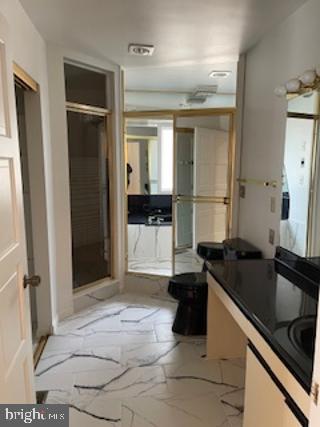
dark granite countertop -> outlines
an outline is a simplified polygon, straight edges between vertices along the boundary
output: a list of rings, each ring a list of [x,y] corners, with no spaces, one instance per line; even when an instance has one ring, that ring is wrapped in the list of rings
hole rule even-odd
[[[300,274],[295,272],[284,264],[276,260],[238,260],[233,261],[206,261],[209,272],[223,288],[244,314],[258,330],[274,351],[307,392],[310,393],[313,365],[313,358],[318,295],[319,291],[319,285]]]

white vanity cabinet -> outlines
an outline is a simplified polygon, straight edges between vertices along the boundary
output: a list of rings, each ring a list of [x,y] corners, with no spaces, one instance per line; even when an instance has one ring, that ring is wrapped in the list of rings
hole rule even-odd
[[[279,357],[249,318],[248,312],[244,309],[240,309],[233,299],[212,275],[208,273],[208,280],[207,353],[207,359],[219,359],[246,358],[246,371],[244,417],[243,427],[306,427],[310,409],[310,396],[286,365]]]
[[[247,351],[246,366],[246,383],[244,420],[243,427],[300,427],[303,425],[296,417],[286,402],[286,398],[273,379],[270,374],[261,363],[251,349],[248,347]]]
[[[128,224],[128,261],[141,262],[171,259],[172,253],[172,225],[164,226],[151,225],[153,226],[141,224]]]

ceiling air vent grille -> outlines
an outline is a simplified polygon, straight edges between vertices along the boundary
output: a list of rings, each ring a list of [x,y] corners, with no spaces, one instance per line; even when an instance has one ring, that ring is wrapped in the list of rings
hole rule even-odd
[[[129,54],[139,56],[152,56],[154,52],[154,47],[153,45],[139,44],[135,44],[131,43],[133,44],[129,44],[128,49]]]

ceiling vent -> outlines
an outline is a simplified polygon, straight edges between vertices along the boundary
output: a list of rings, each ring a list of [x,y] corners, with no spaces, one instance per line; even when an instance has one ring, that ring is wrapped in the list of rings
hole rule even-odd
[[[213,70],[209,75],[210,78],[226,78],[232,74],[232,72],[230,71],[223,71]]]
[[[186,102],[189,104],[201,104],[205,103],[207,99],[217,93],[218,86],[216,85],[212,85],[208,86],[200,86],[193,92],[188,96]]]
[[[128,49],[128,51],[130,55],[143,56],[152,56],[154,52],[154,47],[153,45],[137,44],[129,44]]]
[[[190,95],[186,100],[186,103],[189,104],[202,104],[206,102],[207,98],[208,97],[203,97]]]

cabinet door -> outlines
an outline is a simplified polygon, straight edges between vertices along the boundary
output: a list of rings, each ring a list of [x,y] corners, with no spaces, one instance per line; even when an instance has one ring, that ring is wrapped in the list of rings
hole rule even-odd
[[[244,420],[243,427],[301,427],[301,425],[286,403],[283,395],[264,368],[250,349],[248,347],[247,355],[246,378],[245,405]]]

